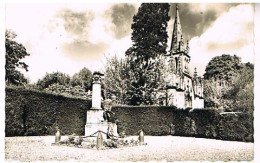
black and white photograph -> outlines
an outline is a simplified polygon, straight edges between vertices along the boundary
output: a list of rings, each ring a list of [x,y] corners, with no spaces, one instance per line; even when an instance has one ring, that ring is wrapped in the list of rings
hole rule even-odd
[[[3,120],[3,160],[8,162],[145,162],[205,161],[212,162],[244,161],[249,162],[255,161],[256,153],[256,115],[256,79],[256,30],[255,17],[260,4],[227,2],[223,3],[189,2],[125,2],[75,2],[30,3],[8,2],[4,3],[4,39],[2,62],[3,98],[1,93]]]

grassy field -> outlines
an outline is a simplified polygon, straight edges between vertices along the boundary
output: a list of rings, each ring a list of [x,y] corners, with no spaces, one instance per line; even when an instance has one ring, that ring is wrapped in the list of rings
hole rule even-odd
[[[176,161],[249,161],[254,159],[254,144],[250,143],[231,141],[225,141],[209,139],[186,137],[170,136],[145,136],[145,141],[148,145],[131,147],[112,149],[105,150],[87,149],[72,147],[51,145],[55,140],[54,136],[37,136],[33,137],[5,137],[5,157],[6,161],[27,161],[25,162],[34,161],[171,161],[169,162]],[[137,139],[137,135],[129,138]],[[62,139],[68,138],[63,135]]]

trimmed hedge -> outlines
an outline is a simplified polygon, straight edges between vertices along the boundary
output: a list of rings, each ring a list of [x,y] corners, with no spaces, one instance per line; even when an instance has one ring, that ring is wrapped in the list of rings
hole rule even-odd
[[[172,110],[174,109],[171,107],[158,106],[154,107],[139,107],[131,106],[129,107],[125,106],[123,107],[112,107],[112,112],[114,112],[118,121],[118,133],[123,132],[127,135],[137,135],[138,133],[141,129],[148,135],[167,135],[169,132],[169,126],[170,124],[174,119]]]
[[[85,126],[86,122],[86,112],[91,106],[91,101],[81,99],[77,98],[72,98],[40,92],[28,90],[20,88],[6,88],[6,98],[5,115],[6,113],[5,126],[6,126],[5,131],[6,136],[38,135],[51,135],[55,134],[57,125],[63,134],[73,134],[84,135]]]
[[[176,109],[175,107],[155,106],[114,106],[111,110],[115,113],[118,120],[118,133],[123,132],[127,135],[137,135],[140,130],[142,129],[146,135],[170,135],[170,124],[175,125],[175,135],[182,136],[189,136],[209,138],[213,138],[226,140],[247,141],[252,142],[254,141],[253,134],[253,114],[224,114],[222,115],[210,109],[196,109],[191,111],[187,110]],[[192,125],[192,121],[194,121],[195,127],[195,132],[194,129],[194,125]]]
[[[253,114],[235,114],[237,115],[231,114],[226,114],[221,116],[218,125],[218,138],[228,140],[235,140],[242,141],[253,142],[254,140],[254,119]]]
[[[226,140],[248,141],[252,142],[254,141],[253,114],[220,114],[211,109],[182,110],[167,106],[115,106],[111,108],[118,120],[118,133],[124,132],[127,135],[137,135],[141,129],[143,130],[146,135],[170,135],[170,126],[171,124],[175,125],[175,131],[174,135],[185,136],[190,136],[221,139]],[[62,132],[62,134],[71,134],[84,135],[86,120],[86,112],[91,106],[91,101],[77,98],[72,98],[19,88],[6,88],[6,101],[5,112],[6,116],[5,123],[5,132],[6,136],[42,135],[53,135],[56,131],[56,126],[58,126]],[[191,124],[195,121],[194,125]]]

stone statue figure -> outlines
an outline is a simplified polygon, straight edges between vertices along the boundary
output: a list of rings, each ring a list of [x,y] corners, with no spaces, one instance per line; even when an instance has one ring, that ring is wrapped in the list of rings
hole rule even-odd
[[[92,77],[93,82],[97,82],[100,83],[101,81],[101,75],[103,74],[96,72],[93,74],[93,79]]]
[[[115,117],[115,113],[110,110],[105,110],[103,113],[103,117],[105,121],[113,123],[115,123],[116,118]]]

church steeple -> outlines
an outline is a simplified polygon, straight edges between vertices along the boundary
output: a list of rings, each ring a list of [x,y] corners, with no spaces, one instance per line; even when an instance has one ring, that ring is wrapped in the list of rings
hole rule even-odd
[[[176,12],[174,24],[172,38],[171,47],[170,51],[173,53],[180,52],[178,51],[183,51],[184,49],[183,39],[181,26],[180,21],[178,7],[177,3],[176,5]]]

